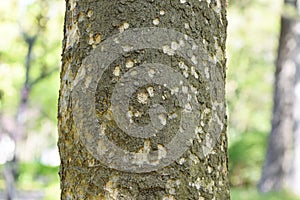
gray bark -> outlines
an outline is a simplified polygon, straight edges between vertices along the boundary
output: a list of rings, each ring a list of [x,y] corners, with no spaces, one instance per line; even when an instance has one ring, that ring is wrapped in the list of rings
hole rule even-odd
[[[288,179],[288,187],[296,194],[300,196],[300,170],[299,172],[300,166],[300,111],[300,64],[298,60],[297,63],[295,77],[295,82],[293,90],[294,92],[294,98],[293,115],[294,119],[292,120],[294,121],[293,128],[293,151],[291,167]],[[300,20],[298,20],[297,25],[298,27],[300,24]],[[299,41],[300,39],[299,32],[297,35]],[[299,45],[297,51],[300,52]],[[299,55],[296,56],[299,57]]]
[[[272,129],[270,134],[265,164],[259,186],[260,190],[266,192],[272,190],[278,190],[282,188],[285,181],[286,181],[289,171],[291,159],[292,142],[293,124],[292,108],[293,100],[292,90],[294,81],[294,64],[289,57],[289,47],[287,46],[289,38],[288,34],[291,28],[289,19],[282,17],[282,24],[278,60],[275,77],[275,86],[274,103],[272,125]]]
[[[85,1],[73,0],[67,2],[65,22],[60,94],[58,115],[59,137],[58,143],[61,159],[60,173],[61,199],[229,199],[226,123],[225,86],[225,58],[226,20],[225,1],[152,1],[112,1],[108,0],[96,1]]]
[[[262,192],[268,192],[274,190],[279,190],[285,188],[289,188],[294,192],[299,194],[300,177],[299,173],[300,163],[299,145],[300,143],[299,124],[300,120],[299,115],[299,104],[300,100],[299,96],[300,64],[299,54],[300,52],[300,39],[299,28],[300,22],[298,14],[296,16],[290,13],[291,6],[289,9],[289,13],[281,17],[281,31],[275,77],[274,102],[272,124],[272,129],[270,134],[265,164],[263,168],[261,180],[258,186]],[[296,13],[297,13],[296,9],[297,1],[285,1],[286,5],[292,5]]]
[[[299,57],[300,51],[300,35],[299,30],[300,22],[299,15],[298,18],[293,21],[294,25],[293,28],[294,42],[296,46],[294,50],[293,58],[295,62],[295,75],[293,89],[293,98],[294,96],[293,108],[293,152],[292,156],[291,167],[288,179],[288,186],[294,193],[299,195],[300,197],[300,170],[299,172],[300,166],[300,111],[300,61]],[[298,14],[299,12],[299,4],[298,2]]]

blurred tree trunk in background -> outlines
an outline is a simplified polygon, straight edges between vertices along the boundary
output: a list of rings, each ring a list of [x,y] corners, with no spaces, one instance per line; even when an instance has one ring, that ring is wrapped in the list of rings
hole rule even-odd
[[[109,0],[93,1],[66,0],[66,8],[60,94],[58,114],[59,138],[58,144],[61,158],[60,174],[62,199],[179,199],[229,199],[229,188],[228,179],[225,98],[225,58],[226,20],[225,1],[203,1],[167,0],[155,1],[151,0],[137,1],[126,0],[114,1]],[[152,124],[163,129],[150,137],[136,136],[144,126],[135,133],[129,127],[133,124],[145,125]],[[124,115],[113,115],[116,109],[127,109]],[[181,102],[186,98],[196,104],[186,104],[182,109]],[[182,141],[191,128],[193,137],[186,141]],[[174,84],[188,84],[178,88],[166,89]],[[151,111],[160,113],[156,119],[151,117]],[[166,70],[163,75],[156,77],[159,70]],[[172,161],[172,154],[182,154]],[[151,107],[150,102],[157,102],[156,107]],[[201,116],[193,117],[201,110]],[[161,79],[169,84],[161,84]],[[179,98],[175,95],[184,94]],[[127,120],[131,122],[126,126]],[[126,108],[126,103],[131,104]],[[122,122],[122,116],[126,116]],[[151,63],[150,68],[147,63]]]
[[[278,54],[275,77],[274,102],[272,124],[272,129],[270,134],[265,163],[260,182],[258,186],[260,191],[265,192],[287,188],[300,195],[300,108],[300,31],[299,4],[296,0],[285,1],[284,15],[282,15],[281,22],[281,31],[279,43]]]
[[[5,199],[9,200],[16,199],[20,199],[23,197],[18,195],[17,189],[15,183],[18,177],[19,171],[19,163],[20,153],[25,150],[23,149],[21,143],[25,140],[28,133],[27,126],[28,128],[28,114],[30,109],[29,106],[29,100],[30,94],[33,88],[42,81],[54,73],[58,71],[58,67],[49,66],[44,62],[42,67],[41,65],[34,67],[43,69],[33,79],[32,72],[34,69],[33,63],[36,58],[34,58],[34,48],[38,46],[37,41],[38,38],[43,36],[43,34],[47,26],[48,18],[47,14],[48,9],[48,5],[46,1],[42,0],[40,1],[34,2],[39,5],[38,9],[40,9],[39,12],[35,13],[38,16],[33,16],[34,21],[32,22],[32,26],[29,30],[21,26],[24,24],[20,24],[20,33],[25,44],[27,49],[26,53],[26,57],[24,59],[24,70],[25,74],[23,83],[20,90],[19,101],[18,100],[17,111],[13,123],[13,130],[9,130],[6,126],[5,122],[0,121],[1,129],[5,132],[7,132],[15,143],[15,147],[13,153],[13,158],[9,161],[4,164],[3,174],[6,182]],[[23,18],[19,20],[25,21]]]

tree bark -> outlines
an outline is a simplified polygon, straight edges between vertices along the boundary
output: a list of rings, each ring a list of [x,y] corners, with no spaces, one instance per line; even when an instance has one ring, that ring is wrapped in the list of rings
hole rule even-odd
[[[300,196],[300,192],[299,188],[300,182],[300,170],[299,172],[300,166],[300,111],[300,65],[299,61],[297,61],[296,68],[294,85],[293,90],[294,94],[293,115],[294,118],[293,123],[294,121],[293,128],[293,150],[291,167],[288,179],[288,187],[296,194]],[[298,44],[296,45],[299,45],[300,37],[299,33],[297,33],[297,38]],[[297,27],[299,27],[300,23],[300,19],[297,22]],[[298,50],[296,51],[300,52],[299,46],[297,46]]]
[[[293,16],[283,15],[281,19],[281,30],[275,76],[274,105],[273,109],[272,128],[269,138],[268,146],[265,164],[263,168],[261,180],[258,186],[262,192],[268,192],[274,190],[279,190],[285,188],[289,188],[294,192],[299,194],[300,177],[299,172],[299,162],[300,158],[299,153],[299,86],[300,73],[299,72],[300,62],[299,57],[300,49],[299,47],[300,43],[299,24],[300,26],[299,16]],[[297,2],[293,0],[292,5],[296,6]]]
[[[226,18],[225,1],[187,1],[183,0],[173,1],[169,0],[159,1],[150,0],[140,1],[127,0],[115,1],[106,0],[98,1],[87,1],[71,0],[66,2],[66,8],[64,35],[60,93],[58,115],[59,139],[58,143],[61,159],[60,174],[62,199],[229,199],[227,143],[226,130],[225,79],[225,62]]]

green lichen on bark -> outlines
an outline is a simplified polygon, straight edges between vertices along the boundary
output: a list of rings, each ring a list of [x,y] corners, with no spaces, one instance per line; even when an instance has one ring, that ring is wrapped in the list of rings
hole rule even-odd
[[[59,145],[61,160],[60,175],[61,179],[62,199],[223,199],[229,199],[229,189],[227,175],[227,145],[225,108],[218,113],[224,128],[211,152],[206,156],[200,156],[203,152],[203,143],[208,130],[205,124],[209,123],[209,118],[214,116],[207,114],[201,121],[204,125],[189,150],[173,163],[159,170],[146,173],[129,173],[108,168],[90,154],[81,140],[73,119],[73,106],[72,91],[78,70],[82,67],[82,62],[90,53],[95,48],[109,37],[132,28],[155,27],[172,29],[185,34],[194,39],[197,43],[204,45],[212,60],[217,61],[214,69],[208,68],[208,73],[215,76],[210,77],[217,85],[218,91],[215,99],[225,107],[224,87],[225,77],[225,52],[226,24],[225,1],[177,1],[161,1],[149,0],[141,1],[129,0],[111,1],[107,0],[97,1],[81,1],[74,0],[66,2],[65,33],[62,62],[60,98],[58,115],[59,127]],[[141,63],[159,62],[170,66],[174,69],[183,74],[184,70],[179,67],[178,63],[182,62],[186,63],[190,73],[187,79],[198,91],[197,99],[200,104],[199,110],[204,112],[214,109],[215,105],[207,103],[201,104],[209,97],[204,82],[192,75],[192,64],[175,55],[169,55],[159,50],[149,49],[145,50],[128,52],[115,60],[106,71],[105,79],[98,83],[97,94],[95,98],[95,107],[99,121],[104,121],[108,130],[108,138],[123,148],[129,151],[135,151],[143,146],[143,140],[131,137],[116,129],[112,121],[105,121],[110,103],[111,94],[115,83],[132,67]],[[163,102],[162,94],[167,96],[168,101],[163,103],[180,116],[176,106],[176,99],[169,90],[158,85],[147,85],[132,96],[138,96],[138,92],[146,92],[148,87],[153,87],[155,95],[150,100],[156,102]],[[136,123],[147,124],[149,117],[146,112],[147,104],[140,103],[138,99],[132,98],[130,105],[134,108],[133,112],[141,111],[144,116],[134,118]],[[152,144],[154,149],[160,143],[167,143],[171,138],[178,121],[174,120],[174,122],[163,130],[165,136],[153,137]],[[198,74],[204,79],[207,74]]]

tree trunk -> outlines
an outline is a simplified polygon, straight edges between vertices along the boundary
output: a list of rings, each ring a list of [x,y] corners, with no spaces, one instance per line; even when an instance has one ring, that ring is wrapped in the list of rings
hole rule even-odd
[[[294,193],[300,196],[300,170],[299,172],[300,166],[300,111],[300,64],[298,59],[296,66],[295,82],[293,89],[294,94],[293,115],[294,119],[293,130],[293,137],[294,135],[293,142],[293,154],[290,173],[289,172],[288,186]],[[297,38],[298,43],[297,46],[298,52],[300,52],[299,44],[300,38],[299,31],[297,34]],[[300,24],[300,20],[297,21],[297,25],[299,28]],[[298,54],[299,57],[299,53]]]
[[[258,186],[261,191],[266,192],[273,190],[279,190],[284,188],[288,188],[299,194],[300,177],[299,172],[300,162],[299,147],[300,149],[299,118],[299,83],[300,75],[299,71],[300,63],[299,57],[300,49],[300,35],[299,28],[300,22],[299,17],[292,16],[283,15],[281,19],[281,31],[275,77],[274,105],[273,109],[272,128],[269,138],[268,146],[265,164],[263,168],[262,176]],[[291,4],[296,9],[297,1],[286,2],[286,5]]]
[[[68,199],[229,199],[229,190],[227,164],[226,110],[225,99],[225,58],[226,20],[225,1],[188,1],[183,0],[173,1],[169,0],[159,1],[150,0],[140,1],[127,0],[113,1],[108,0],[96,1],[86,1],[72,0],[67,2],[65,21],[60,95],[58,115],[59,137],[58,143],[61,159],[60,175],[61,181],[61,199]]]

